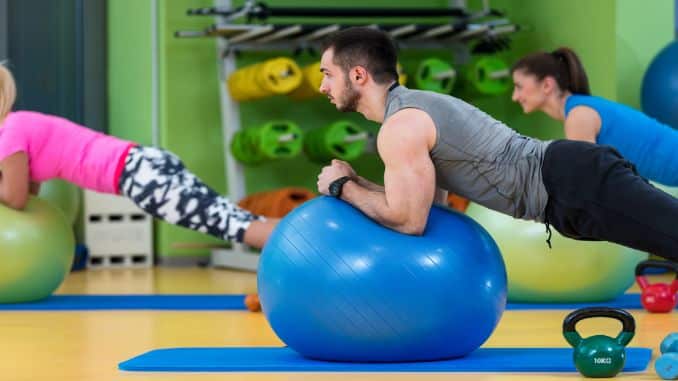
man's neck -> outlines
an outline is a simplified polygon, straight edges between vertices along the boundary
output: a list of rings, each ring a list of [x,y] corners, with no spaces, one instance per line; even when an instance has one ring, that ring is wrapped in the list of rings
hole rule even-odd
[[[384,120],[384,116],[386,108],[386,103],[389,93],[389,89],[392,84],[374,86],[362,94],[360,102],[357,111],[363,115],[367,119],[381,124]]]

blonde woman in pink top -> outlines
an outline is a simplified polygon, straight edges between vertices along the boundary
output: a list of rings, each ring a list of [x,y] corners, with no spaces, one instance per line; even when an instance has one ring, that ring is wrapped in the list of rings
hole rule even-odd
[[[97,132],[59,117],[28,111],[10,112],[16,98],[16,88],[14,80],[8,69],[0,64],[0,203],[21,211],[27,203],[30,194],[37,194],[41,182],[55,178],[63,179],[84,188],[100,192],[124,195],[149,214],[170,223],[208,234],[227,241],[243,242],[254,247],[262,247],[279,219],[265,219],[240,208],[210,188],[186,168],[178,157],[171,153],[155,147],[146,147]]]

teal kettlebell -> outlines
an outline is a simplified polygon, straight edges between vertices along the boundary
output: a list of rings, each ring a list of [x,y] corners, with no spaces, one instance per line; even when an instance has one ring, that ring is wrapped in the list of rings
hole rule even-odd
[[[586,377],[599,378],[613,377],[623,369],[625,362],[625,347],[631,340],[635,333],[635,321],[631,314],[621,309],[602,307],[590,307],[576,310],[570,313],[563,322],[563,333],[565,338],[574,349],[574,363],[579,372]],[[622,324],[622,330],[615,339],[605,335],[598,335],[582,338],[576,330],[576,324],[581,320],[595,317],[607,317],[619,320]]]
[[[660,343],[660,350],[662,354],[655,362],[655,370],[660,377],[665,380],[678,380],[678,331],[665,336],[667,337]]]
[[[660,350],[662,354],[671,353],[678,353],[678,332],[675,332],[668,334],[660,344]]]

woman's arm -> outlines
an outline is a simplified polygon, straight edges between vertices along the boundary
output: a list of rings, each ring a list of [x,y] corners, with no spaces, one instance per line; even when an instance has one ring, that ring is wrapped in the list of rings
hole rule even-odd
[[[41,183],[39,182],[30,181],[29,189],[29,193],[36,196],[39,194]]]
[[[22,151],[13,154],[0,161],[0,202],[5,205],[18,210],[23,210],[28,202],[29,196],[29,172],[28,157],[26,153]]]
[[[588,141],[586,142],[596,143],[597,137],[600,131],[602,123],[601,119],[597,111],[587,106],[576,106],[570,111],[565,120],[564,127],[565,137],[570,140]]]

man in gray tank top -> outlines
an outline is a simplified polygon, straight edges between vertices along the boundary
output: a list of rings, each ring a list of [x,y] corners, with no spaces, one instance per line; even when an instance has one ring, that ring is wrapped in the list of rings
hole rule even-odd
[[[522,136],[478,109],[456,98],[432,92],[412,90],[399,86],[390,91],[387,98],[384,120],[401,110],[412,109],[421,110],[432,119],[436,140],[430,151],[430,156],[435,168],[436,184],[439,188],[450,191],[490,208],[518,218],[542,221],[548,197],[541,177],[541,165],[547,143]]]
[[[384,32],[367,28],[350,28],[333,34],[325,43],[321,60],[322,83],[320,89],[340,111],[357,111],[370,120],[382,123],[377,140],[377,148],[385,166],[383,187],[362,178],[347,163],[337,160],[323,169],[318,178],[318,192],[342,198],[385,226],[407,234],[421,234],[425,228],[431,203],[446,201],[446,192],[451,191],[490,208],[517,218],[533,220],[550,224],[564,235],[575,239],[608,240],[678,261],[678,200],[650,185],[635,172],[635,168],[612,148],[583,142],[567,141],[544,142],[521,135],[468,103],[448,95],[405,88],[397,85],[396,51],[393,43]]]

